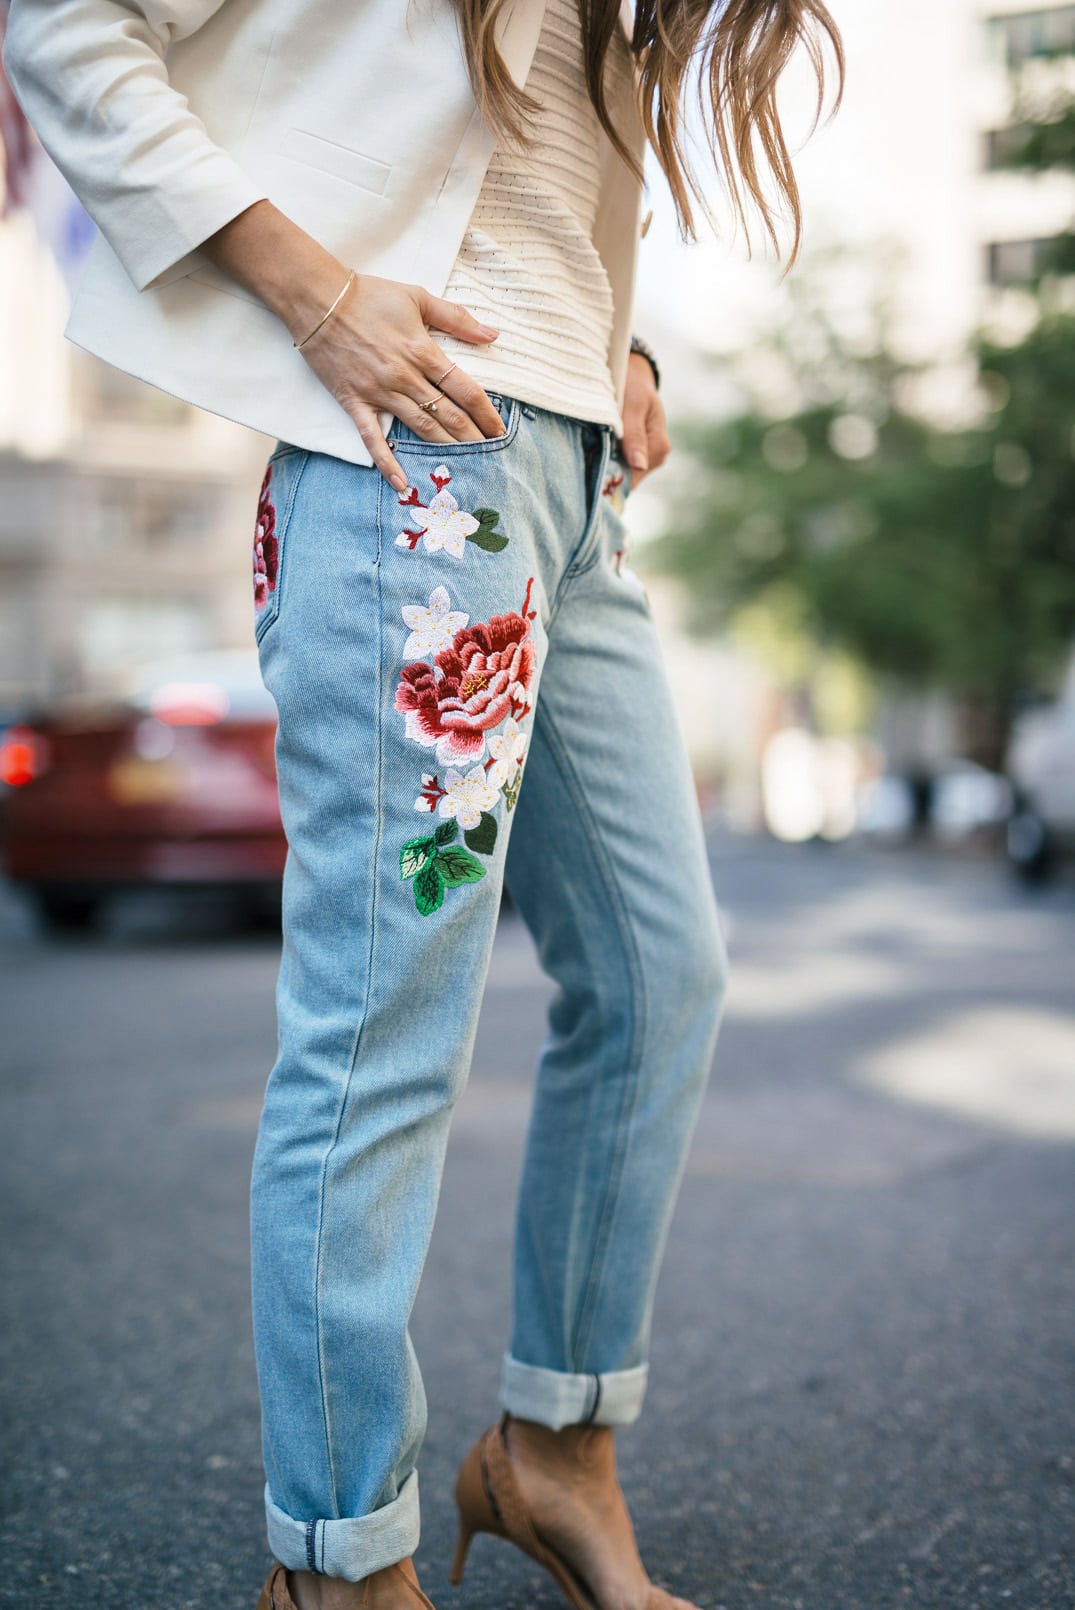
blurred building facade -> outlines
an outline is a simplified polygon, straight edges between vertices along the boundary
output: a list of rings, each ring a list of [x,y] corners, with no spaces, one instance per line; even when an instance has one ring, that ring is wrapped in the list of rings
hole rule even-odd
[[[1075,221],[1075,176],[1058,171],[1032,175],[1005,170],[1003,160],[1021,134],[1018,106],[1013,102],[1013,75],[1021,76],[1037,107],[1046,108],[1053,93],[1075,93],[1075,5],[1037,0],[1006,0],[986,8],[986,59],[975,105],[980,146],[980,177],[976,218],[981,253],[980,274],[989,289],[1002,292],[1020,286],[1039,269],[1043,255]]]
[[[69,303],[63,279],[25,213],[16,213],[0,227],[0,331],[5,359],[0,371],[0,720],[28,711],[39,701],[105,683],[126,665],[172,652],[251,643],[250,553],[261,468],[271,444],[262,436],[190,406],[111,367],[62,338]]]
[[[865,266],[858,292],[869,300],[894,262],[890,290],[895,329],[906,355],[938,366],[930,402],[957,415],[967,407],[972,376],[965,358],[967,339],[988,319],[1009,320],[1017,330],[1029,310],[1021,284],[1045,247],[1075,221],[1075,179],[1061,172],[1036,175],[1005,170],[999,163],[1020,122],[1012,84],[1020,76],[1047,96],[1050,84],[1075,88],[1075,4],[1043,0],[829,0],[846,45],[848,70],[844,104],[838,116],[797,148],[795,162],[807,225],[802,273],[810,273],[810,251],[838,245]],[[783,293],[772,259],[749,262],[741,243],[705,238],[687,249],[679,238],[670,201],[652,171],[654,218],[641,255],[637,326],[668,357],[664,394],[672,418],[721,407],[721,357],[766,336]],[[717,770],[741,780],[758,775],[761,747],[772,728],[793,717],[764,670],[716,646],[682,645],[675,589],[663,581],[657,590],[676,681],[690,691],[692,746]],[[891,766],[910,769],[934,767],[953,756],[957,725],[947,698],[884,697],[875,729]],[[792,145],[810,130],[814,88],[804,75],[784,98]],[[640,537],[660,526],[659,477],[633,500]],[[840,282],[840,292],[857,289],[850,274]]]

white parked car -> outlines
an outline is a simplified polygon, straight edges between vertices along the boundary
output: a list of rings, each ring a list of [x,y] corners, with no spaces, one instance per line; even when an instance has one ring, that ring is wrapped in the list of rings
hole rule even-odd
[[[1053,703],[1027,711],[1016,723],[1008,753],[1007,770],[1016,791],[1015,805],[1007,829],[1008,857],[1017,871],[1026,878],[1041,878],[1049,873],[1063,854],[1075,852],[1075,658],[1060,697]]]

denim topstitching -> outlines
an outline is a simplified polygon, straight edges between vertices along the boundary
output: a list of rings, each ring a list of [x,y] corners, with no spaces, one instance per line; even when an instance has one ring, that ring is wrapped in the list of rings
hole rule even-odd
[[[356,1065],[363,1027],[367,1020],[373,979],[378,878],[368,879],[369,895],[368,939],[365,990],[337,1113],[333,1138],[323,1160],[320,1187],[314,1289],[315,1328],[318,1342],[318,1373],[329,1475],[332,1490],[334,1518],[341,1519],[335,1476],[335,1467],[325,1379],[325,1361],[320,1299],[321,1263],[327,1177],[330,1158],[338,1142],[343,1118]],[[383,766],[384,646],[384,631],[381,571],[378,563],[376,624],[378,636],[377,735],[374,799],[381,799]],[[374,832],[373,866],[379,865],[382,826],[381,814],[378,810]],[[384,479],[379,476],[377,501],[378,556],[380,547],[381,513]]]

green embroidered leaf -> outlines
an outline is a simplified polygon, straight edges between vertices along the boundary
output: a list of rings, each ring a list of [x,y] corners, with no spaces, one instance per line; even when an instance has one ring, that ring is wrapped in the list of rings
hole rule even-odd
[[[439,855],[436,860],[429,862],[415,878],[414,889],[417,909],[422,916],[431,914],[443,904],[445,883],[437,864]]]
[[[522,771],[519,767],[510,783],[505,783],[502,788],[505,797],[507,810],[512,810],[516,804],[521,784]]]
[[[465,849],[458,847],[439,852],[433,866],[448,887],[455,887],[463,884],[477,881],[486,875],[486,868],[472,855]]]
[[[485,551],[494,552],[501,551],[508,543],[508,538],[494,529],[500,518],[499,512],[490,508],[482,507],[473,511],[473,517],[479,521],[478,531],[468,534],[467,539]]]
[[[438,825],[434,837],[438,846],[450,843],[456,836],[459,827],[456,819],[451,818]]]
[[[482,527],[476,531],[467,535],[467,539],[481,549],[490,552],[498,552],[508,545],[509,539],[505,536],[491,531]]]
[[[407,841],[402,847],[400,853],[400,864],[401,878],[408,879],[416,875],[430,861],[437,847],[437,842],[434,836],[423,836]]]
[[[493,853],[497,837],[498,825],[495,817],[490,812],[482,811],[479,825],[465,831],[464,836],[465,843],[470,849],[486,855]]]

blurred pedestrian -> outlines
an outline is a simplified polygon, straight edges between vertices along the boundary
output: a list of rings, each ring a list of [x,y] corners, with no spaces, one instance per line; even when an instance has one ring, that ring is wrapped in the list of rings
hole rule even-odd
[[[412,1563],[419,1527],[417,1466],[427,1406],[407,1327],[432,1228],[452,1107],[465,1083],[504,879],[557,987],[541,1056],[516,1221],[513,1327],[500,1378],[499,1416],[465,1456],[455,1488],[461,1526],[453,1581],[477,1530],[505,1536],[543,1564],[578,1610],[667,1610],[684,1604],[649,1583],[616,1475],[614,1428],[638,1418],[646,1388],[655,1279],[723,1008],[725,956],[692,777],[644,588],[628,563],[627,492],[669,454],[656,355],[630,329],[647,142],[657,151],[685,235],[694,234],[683,102],[697,68],[710,146],[741,217],[753,202],[776,239],[762,172],[770,169],[799,229],[799,203],[774,99],[791,48],[805,40],[820,78],[826,35],[842,71],[839,38],[821,0],[638,1],[449,0],[346,6],[323,0],[12,0],[3,61],[27,117],[100,228],[65,333],[112,364],[273,437],[254,520],[254,626],[264,678],[278,705],[277,769],[287,839],[276,1059],[265,1092],[251,1180],[253,1308],[272,1565],[260,1610],[426,1605]]]

